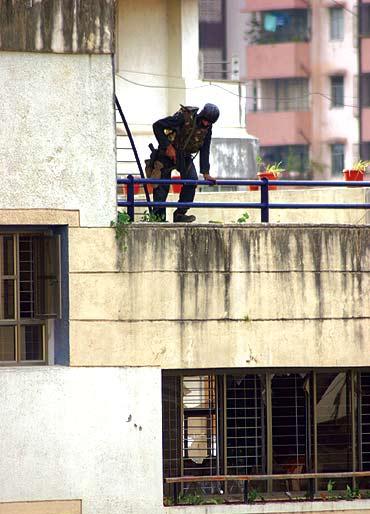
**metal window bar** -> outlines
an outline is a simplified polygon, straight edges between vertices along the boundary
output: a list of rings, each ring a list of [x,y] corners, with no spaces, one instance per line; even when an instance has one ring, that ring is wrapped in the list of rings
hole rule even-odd
[[[134,194],[134,184],[174,184],[203,185],[213,185],[213,182],[204,180],[195,180],[181,179],[177,180],[169,179],[135,179],[131,174],[125,179],[117,179],[117,184],[127,184],[127,199],[124,201],[117,201],[118,207],[127,207],[127,212],[133,222],[135,218],[135,207],[163,207],[204,208],[239,208],[260,209],[261,213],[261,222],[269,222],[269,209],[370,209],[370,203],[355,203],[341,204],[320,203],[315,204],[307,203],[270,203],[268,191],[270,181],[265,178],[258,180],[217,180],[217,185],[224,186],[243,186],[256,185],[260,187],[261,195],[261,202],[257,203],[245,202],[236,202],[232,203],[224,202],[154,202],[140,200],[136,200]],[[370,181],[364,181],[360,182],[352,181],[318,181],[284,180],[276,180],[271,182],[273,185],[285,187],[297,186],[318,187],[370,187]]]
[[[265,428],[263,423],[264,417],[262,413],[264,406],[262,399],[262,390],[259,375],[226,375],[226,409],[225,413],[226,423],[226,453],[227,457],[226,466],[227,473],[233,475],[253,473],[257,474],[265,471],[263,464],[263,432]],[[243,494],[243,483],[237,481],[226,484],[228,497],[239,499]]]
[[[32,238],[27,236],[23,236],[19,238],[19,286],[20,318],[34,318],[34,262]]]
[[[370,373],[364,372],[360,373],[359,396],[359,423],[360,431],[359,435],[360,459],[360,470],[365,471],[370,471]],[[359,487],[364,488],[370,488],[370,479],[362,479],[359,483]]]
[[[306,451],[306,439],[307,423],[306,400],[304,390],[304,377],[297,374],[286,374],[282,375],[274,375],[271,382],[272,400],[272,437],[273,473],[303,473],[306,469],[307,458]],[[307,489],[306,483],[301,484],[294,481],[287,481],[287,483],[274,484],[274,491],[278,485],[285,487],[285,490],[300,491],[300,487]]]

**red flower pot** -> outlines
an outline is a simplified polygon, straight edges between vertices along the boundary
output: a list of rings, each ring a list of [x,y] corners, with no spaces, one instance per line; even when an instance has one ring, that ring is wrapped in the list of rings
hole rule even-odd
[[[172,192],[175,193],[181,193],[181,192],[183,185],[181,184],[172,184]],[[176,180],[180,180],[181,178],[181,176],[173,176],[172,179]]]
[[[345,181],[363,181],[365,173],[361,171],[357,170],[347,169],[343,171]]]
[[[258,172],[257,175],[257,179],[266,178],[270,181],[275,180],[277,180],[277,175],[276,175],[272,172],[267,172]],[[249,190],[254,191],[259,190],[260,188],[260,186],[255,185],[251,185],[250,187],[249,185]],[[269,185],[268,189],[271,190],[276,190],[277,188],[277,186]]]
[[[139,194],[140,192],[140,184],[134,184],[134,194]],[[127,184],[124,184],[122,188],[122,193],[123,195],[127,195]]]

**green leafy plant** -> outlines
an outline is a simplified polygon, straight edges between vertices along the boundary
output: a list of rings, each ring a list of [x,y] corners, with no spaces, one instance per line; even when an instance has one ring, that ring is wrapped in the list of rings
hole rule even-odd
[[[352,167],[351,169],[357,171],[364,174],[367,168],[370,164],[370,161],[366,160],[360,160],[356,162],[355,162]]]
[[[347,500],[352,500],[361,498],[361,496],[360,491],[358,487],[352,488],[347,483],[346,488],[346,490],[344,498]]]
[[[248,503],[253,503],[258,500],[265,501],[264,497],[263,497],[257,489],[256,489],[253,488],[248,491],[247,498]]]
[[[266,165],[265,170],[267,172],[272,173],[276,176],[278,176],[281,172],[285,171],[285,168],[282,167],[282,161],[277,162],[279,163],[268,164]]]
[[[145,211],[141,219],[139,220],[142,222],[165,222],[165,219],[163,215],[156,214],[152,212],[148,211]]]
[[[200,505],[215,504],[219,504],[223,503],[223,498],[214,498],[206,497],[200,492],[195,492],[193,493],[186,493],[180,494],[178,500],[179,504],[186,505]]]
[[[127,228],[131,221],[129,216],[126,212],[122,211],[117,213],[117,221],[111,221],[110,226],[115,229],[115,236],[118,243],[121,251],[127,251],[127,245],[126,241],[127,237]]]
[[[249,214],[246,212],[244,213],[243,213],[241,217],[237,219],[237,223],[246,223],[249,218]]]
[[[170,497],[164,497],[163,502],[164,506],[173,506],[174,504],[174,500]]]

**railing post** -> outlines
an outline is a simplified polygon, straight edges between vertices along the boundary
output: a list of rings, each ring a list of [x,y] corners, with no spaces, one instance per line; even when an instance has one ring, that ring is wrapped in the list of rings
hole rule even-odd
[[[178,485],[179,485],[176,481],[174,484],[173,492],[174,490],[174,497],[173,495],[174,505],[177,506],[178,504],[179,497],[178,488],[179,490]]]
[[[127,209],[127,213],[133,223],[134,219],[135,210],[134,205],[134,178],[132,175],[128,175],[127,178],[130,181],[127,185],[127,200],[128,204]]]
[[[244,481],[243,493],[244,499],[244,503],[249,503],[248,495],[249,489],[249,481],[247,480]]]
[[[266,206],[261,208],[261,222],[266,223],[270,222],[269,221],[269,206],[268,208],[269,201],[269,197],[268,188],[269,182],[267,178],[263,178],[261,179],[263,183],[261,187],[261,202],[262,204],[266,204]]]

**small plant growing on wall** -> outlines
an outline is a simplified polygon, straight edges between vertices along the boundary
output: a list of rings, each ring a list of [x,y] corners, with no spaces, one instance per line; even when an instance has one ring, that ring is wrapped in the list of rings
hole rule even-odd
[[[127,251],[127,228],[131,221],[130,217],[127,213],[123,211],[124,212],[118,212],[116,221],[111,221],[110,226],[115,229],[115,236],[121,251]]]

